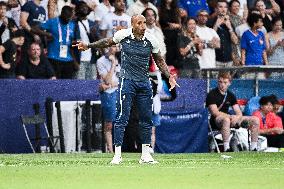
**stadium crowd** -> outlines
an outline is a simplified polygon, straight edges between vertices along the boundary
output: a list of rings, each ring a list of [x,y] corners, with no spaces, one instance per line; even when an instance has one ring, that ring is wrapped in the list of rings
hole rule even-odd
[[[87,44],[106,37],[112,37],[117,30],[131,28],[131,16],[142,13],[146,19],[147,30],[158,40],[161,53],[164,57],[168,66],[174,67],[177,71],[179,77],[196,78],[202,77],[200,70],[204,68],[219,68],[237,66],[284,65],[283,59],[284,53],[284,36],[282,20],[284,13],[284,1],[278,0],[165,0],[101,0],[51,0],[5,0],[0,2],[0,78],[19,79],[95,79],[100,78],[102,82],[100,89],[106,95],[101,98],[105,100],[114,99],[108,95],[117,90],[117,75],[119,71],[119,47],[113,47],[106,49],[89,49],[85,51],[79,51],[71,45],[81,40]],[[108,146],[108,151],[112,152],[111,135],[108,128],[106,135]],[[284,74],[278,73],[269,75],[265,73],[263,77],[283,78]],[[106,125],[111,125],[113,115],[110,120],[106,120]],[[261,105],[265,106],[266,101],[262,100]],[[156,68],[151,71],[158,75]]]

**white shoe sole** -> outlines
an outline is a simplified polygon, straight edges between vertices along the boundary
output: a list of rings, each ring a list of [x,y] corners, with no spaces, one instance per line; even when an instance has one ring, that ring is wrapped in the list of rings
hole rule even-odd
[[[139,164],[158,164],[159,162],[154,160],[150,161],[146,161],[142,159],[140,159],[139,162]]]
[[[118,165],[122,162],[122,158],[121,157],[119,161],[115,160],[116,161],[113,160],[109,163],[113,165]]]

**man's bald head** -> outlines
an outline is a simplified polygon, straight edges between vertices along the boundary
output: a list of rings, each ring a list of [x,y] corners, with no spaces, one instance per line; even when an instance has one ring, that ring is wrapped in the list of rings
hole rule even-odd
[[[132,29],[133,27],[133,32],[135,37],[140,39],[141,38],[142,38],[145,32],[146,28],[146,20],[144,16],[142,15],[134,15],[133,17],[132,15],[131,21]]]

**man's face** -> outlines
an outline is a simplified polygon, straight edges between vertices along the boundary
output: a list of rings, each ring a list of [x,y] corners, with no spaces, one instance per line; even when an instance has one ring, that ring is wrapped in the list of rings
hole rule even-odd
[[[32,44],[30,47],[29,52],[29,56],[32,58],[39,58],[41,54],[41,49],[39,45],[37,44]]]
[[[208,13],[204,11],[205,12],[200,12],[197,18],[198,24],[201,25],[206,25],[206,24],[208,20]]]
[[[154,25],[156,21],[155,17],[155,13],[151,10],[149,10],[147,11],[145,16],[147,25],[151,25],[150,26]]]
[[[5,16],[7,11],[7,7],[5,6],[0,6],[0,16]]]
[[[263,1],[259,1],[257,2],[255,7],[258,11],[263,12],[265,11],[266,7]]]
[[[223,16],[227,15],[228,7],[227,8],[227,3],[223,2],[218,2],[217,7],[217,12],[219,16]]]
[[[134,32],[135,33],[139,35],[144,35],[146,28],[146,20],[144,16],[140,15],[139,16],[135,16],[137,17],[133,20],[132,25]]]
[[[226,78],[222,78],[222,77],[218,79],[218,89],[222,92],[226,92],[231,83],[232,82],[228,79]]]
[[[124,0],[116,0],[114,4],[115,10],[122,12],[124,12],[126,7],[125,8],[125,4]]]

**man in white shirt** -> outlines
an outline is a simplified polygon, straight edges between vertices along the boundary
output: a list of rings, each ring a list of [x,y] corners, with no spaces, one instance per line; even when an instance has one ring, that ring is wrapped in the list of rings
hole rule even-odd
[[[196,32],[202,41],[203,39],[204,47],[204,48],[200,57],[199,55],[199,60],[200,68],[215,68],[216,66],[216,59],[215,48],[220,48],[220,39],[217,33],[214,29],[207,27],[206,24],[208,20],[208,12],[205,10],[201,10],[198,12],[197,19],[197,25]]]
[[[112,37],[114,33],[120,30],[121,29],[125,29],[130,27],[131,25],[131,17],[126,14],[125,13],[125,5],[124,0],[113,0],[113,2],[109,2],[114,6],[115,10],[116,11],[107,14],[104,16],[100,25],[101,35],[102,38],[108,37]]]

